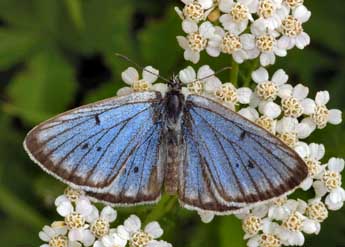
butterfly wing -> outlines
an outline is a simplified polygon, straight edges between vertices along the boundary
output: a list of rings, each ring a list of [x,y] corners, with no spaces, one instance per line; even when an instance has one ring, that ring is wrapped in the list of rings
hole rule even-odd
[[[152,197],[157,197],[157,192],[161,187],[161,182],[157,177],[158,170],[162,170],[162,164],[157,163],[157,152],[144,152],[152,148],[158,150],[161,131],[160,115],[161,94],[157,92],[144,92],[142,93],[134,93],[126,96],[112,98],[77,108],[57,116],[39,125],[29,132],[24,142],[24,147],[32,159],[46,171],[69,185],[88,191],[98,192],[106,190],[116,181],[121,181],[123,193],[133,193],[133,187],[137,188],[137,180],[143,179],[140,183],[143,188],[143,193]],[[128,180],[124,183],[121,175],[127,175]],[[147,159],[144,163],[139,160]],[[144,183],[147,183],[145,188]]]
[[[216,212],[231,211],[224,209],[224,205],[231,207],[244,207],[258,202],[262,202],[280,196],[293,190],[307,177],[307,167],[298,154],[269,132],[247,120],[236,113],[213,101],[204,97],[194,95],[190,95],[186,100],[183,119],[183,134],[186,145],[186,158],[180,182],[180,200],[187,206]],[[200,189],[203,187],[207,188],[213,196],[209,198],[213,206],[211,207],[200,199]],[[199,189],[199,194],[197,189],[196,185]]]
[[[100,193],[90,192],[86,193],[90,196],[100,201],[116,205],[139,204],[155,203],[160,197],[164,176],[164,171],[166,159],[166,151],[165,147],[161,141],[162,123],[160,122],[152,127],[148,132],[141,137],[141,143],[131,156],[127,161],[125,167],[119,176],[116,176],[110,187]]]

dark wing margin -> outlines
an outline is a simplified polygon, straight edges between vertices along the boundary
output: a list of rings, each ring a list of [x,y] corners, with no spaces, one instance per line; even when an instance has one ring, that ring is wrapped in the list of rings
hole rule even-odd
[[[238,208],[245,207],[270,200],[291,192],[299,186],[308,175],[307,166],[297,153],[272,134],[236,113],[210,99],[195,95],[190,95],[186,100],[183,118],[183,135],[186,147],[186,160],[181,171],[179,196],[181,203],[187,207],[219,213],[230,212]],[[202,197],[209,197],[208,195],[213,195],[205,201]]]
[[[42,123],[29,132],[24,141],[24,146],[33,161],[38,164],[41,168],[58,179],[75,188],[89,191],[98,192],[108,189],[116,178],[126,169],[129,164],[133,164],[133,158],[147,141],[143,136],[150,140],[149,134],[156,130],[155,139],[161,132],[161,126],[159,122],[160,107],[162,98],[160,92],[142,92],[120,97],[111,98],[74,109],[59,115]],[[160,186],[157,179],[155,186]]]

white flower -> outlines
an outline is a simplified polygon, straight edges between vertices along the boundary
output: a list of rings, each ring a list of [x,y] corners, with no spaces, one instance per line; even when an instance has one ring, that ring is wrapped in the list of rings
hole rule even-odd
[[[282,86],[286,83],[288,79],[288,75],[286,74],[284,70],[280,69],[276,71],[273,75],[270,81],[268,72],[265,68],[261,67],[252,73],[252,79],[257,85],[255,90],[255,94],[252,95],[251,103],[251,107],[256,108],[254,107],[259,107],[259,111],[266,116],[273,119],[278,117],[281,113],[281,109],[279,105],[273,102],[277,97]]]
[[[58,222],[54,222],[51,226],[44,226],[41,232],[39,232],[39,236],[42,241],[47,242],[47,244],[44,244],[39,247],[58,247],[62,246],[71,247],[81,247],[80,243],[70,241],[67,237],[66,235],[68,231],[67,227],[63,225],[63,221],[62,223]]]
[[[111,229],[108,235],[102,237],[102,239],[95,242],[94,247],[125,247],[130,237],[129,233],[127,231],[124,226],[120,225],[115,229]]]
[[[302,24],[309,20],[311,13],[303,4],[292,10],[292,15],[288,15],[283,19],[282,24],[280,28],[280,32],[282,33],[282,37],[278,41],[279,46],[287,50],[292,48],[296,46],[297,48],[302,49],[310,43],[310,38],[308,34],[303,31]]]
[[[123,72],[122,71],[121,77],[122,75],[122,80],[127,84],[131,86],[132,87],[124,87],[119,90],[118,89],[117,95],[119,96],[126,95],[133,92],[140,92],[149,90],[154,82],[158,79],[159,71],[152,67],[153,66],[148,66],[146,67],[145,67],[142,73],[142,80],[140,77],[138,72],[135,68],[131,67],[130,67]]]
[[[267,29],[272,30],[276,29],[277,28],[281,25],[283,19],[287,14],[288,16],[288,10],[282,6],[282,0],[259,0],[257,11],[259,18],[255,20],[254,25],[258,27],[263,30]]]
[[[303,182],[300,187],[305,191],[309,190],[313,183],[313,179],[319,177],[323,169],[320,161],[323,157],[325,154],[325,150],[324,146],[325,145],[312,143],[308,145],[304,142],[300,142],[296,144],[295,150],[304,160],[308,168],[308,177]]]
[[[279,93],[280,97],[281,97],[282,101],[281,103],[283,112],[286,117],[290,117],[297,118],[303,115],[303,114],[308,115],[312,114],[314,112],[315,108],[315,103],[312,99],[308,98],[307,97],[309,92],[309,88],[301,84],[296,85],[298,86],[293,87],[289,84],[285,84],[281,89]]]
[[[206,49],[207,53],[208,43],[209,39],[215,35],[215,28],[210,22],[206,21],[199,26],[194,22],[190,22],[186,25],[183,26],[183,30],[187,33],[187,37],[181,36],[177,36],[177,40],[179,44],[184,50],[184,58],[189,61],[196,63],[200,60],[200,52]]]
[[[65,201],[58,205],[57,210],[59,214],[65,218],[65,223],[69,230],[68,237],[70,241],[78,241],[82,243],[86,246],[91,246],[95,240],[95,236],[92,233],[88,228],[89,225],[86,223],[89,223],[97,212],[97,208],[91,204],[87,198],[80,198],[76,203],[75,208],[70,201]]]
[[[336,125],[341,123],[342,121],[342,113],[341,111],[337,109],[333,109],[329,110],[326,106],[330,99],[329,92],[327,91],[321,91],[316,94],[315,101],[316,105],[313,112],[310,117],[305,119],[305,120],[311,127],[316,128],[322,129],[326,127],[328,122],[329,123]]]
[[[205,92],[210,92],[214,91],[214,89],[219,87],[222,83],[219,79],[219,78],[214,75],[215,73],[208,65],[204,65],[199,68],[197,72],[190,66],[189,66],[185,69],[181,70],[179,73],[179,78],[181,82],[187,85],[187,88],[184,87],[182,90],[183,93],[187,95],[190,94],[202,94]]]
[[[249,21],[254,21],[252,14],[256,12],[257,8],[257,0],[237,0],[236,2],[233,0],[219,0],[219,9],[223,12],[228,14],[222,15],[219,19],[225,29],[234,34],[239,34],[243,32],[247,28]]]
[[[247,246],[250,247],[276,247],[280,247],[281,245],[281,240],[278,235],[278,233],[279,225],[276,223],[271,221],[267,218],[265,218],[262,223],[262,231],[263,233],[255,235],[248,240]]]
[[[341,186],[341,173],[344,168],[344,160],[336,158],[331,158],[326,165],[327,169],[324,170],[322,174],[321,180],[315,181],[313,185],[316,193],[317,197],[322,197],[327,194],[325,201],[327,207],[331,210],[336,210],[340,209],[343,205],[345,200],[345,190]],[[329,192],[329,194],[326,193]]]
[[[306,129],[304,125],[299,123],[297,119],[295,118],[288,117],[284,117],[278,121],[277,124],[276,130],[278,134],[276,135],[279,137],[289,146],[294,148],[298,142],[299,139],[301,139],[311,132],[309,131],[311,130]]]
[[[145,227],[142,231],[141,228],[141,222],[139,218],[135,215],[131,215],[128,219],[125,220],[124,225],[125,229],[126,229],[130,236],[129,242],[132,247],[171,247],[172,245],[164,241],[157,241],[156,239],[161,237],[163,234],[163,230],[160,226],[158,222],[151,222],[145,226]]]
[[[276,31],[263,30],[255,25],[253,24],[251,27],[251,32],[255,37],[255,42],[253,48],[248,50],[247,52],[249,59],[253,59],[260,56],[260,64],[263,66],[267,66],[275,63],[276,59],[276,56],[283,57],[287,55],[286,48],[281,45],[277,40],[277,38],[280,34]]]
[[[175,7],[175,10],[180,17],[185,23],[182,25],[188,25],[188,22],[194,22],[198,23],[200,21],[205,20],[212,10],[213,0],[185,0],[181,1],[185,4],[184,8],[181,10],[177,7]]]
[[[252,50],[255,46],[255,36],[251,34],[238,35],[234,33],[230,32],[225,32],[221,27],[216,27],[215,33],[217,34],[210,38],[209,43],[208,51],[210,56],[217,57],[222,53],[232,55],[232,57],[237,63],[241,64],[246,60],[250,58],[247,53],[247,50]]]
[[[251,89],[246,87],[239,88],[237,89],[233,84],[228,82],[229,83],[224,83],[219,86],[213,90],[213,95],[211,95],[224,104],[224,105],[228,106],[231,110],[235,111],[235,107],[238,103],[245,104],[249,104],[251,99],[252,93],[253,93]]]
[[[114,222],[115,221],[117,216],[117,212],[111,207],[109,206],[105,206],[107,207],[103,208],[100,214],[99,214],[98,210],[90,219],[90,229],[93,234],[94,235],[98,238],[101,238],[109,233],[110,227],[110,223]]]

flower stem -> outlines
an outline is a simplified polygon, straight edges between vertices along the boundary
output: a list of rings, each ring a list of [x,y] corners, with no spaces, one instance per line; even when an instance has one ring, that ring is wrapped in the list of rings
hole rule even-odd
[[[250,68],[247,75],[244,80],[243,83],[243,87],[250,87],[251,81],[251,75],[254,70],[257,69],[259,63],[259,59],[256,59],[252,61]]]
[[[231,65],[232,69],[231,67],[230,81],[236,88],[238,84],[239,67],[239,64],[235,62],[233,58],[232,60]]]

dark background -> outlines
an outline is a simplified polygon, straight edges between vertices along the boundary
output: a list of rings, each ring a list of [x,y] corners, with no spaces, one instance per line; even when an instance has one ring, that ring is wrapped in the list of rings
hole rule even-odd
[[[180,21],[173,10],[173,5],[180,5],[178,1],[148,0],[144,1],[98,0],[0,0],[0,240],[1,246],[37,246],[41,243],[38,238],[38,233],[43,225],[59,219],[53,204],[55,197],[63,192],[64,186],[47,175],[31,162],[24,152],[21,144],[26,132],[36,124],[58,113],[82,104],[115,95],[117,89],[123,86],[120,79],[120,74],[129,64],[113,56],[114,52],[119,52],[127,55],[139,63],[145,65],[152,65],[160,70],[163,75],[169,76],[187,64],[183,59],[183,51],[178,47],[175,36],[181,34]],[[286,58],[279,59],[275,67],[283,67],[291,76],[290,82],[309,85],[313,94],[319,90],[329,90],[331,94],[330,107],[345,109],[345,4],[343,0],[315,0],[304,2],[312,12],[312,18],[304,28],[312,36],[312,44],[303,51],[295,50],[291,51]],[[158,218],[166,232],[164,238],[179,247],[210,246],[230,247],[244,246],[240,222],[233,217],[220,217],[207,225],[201,223],[197,215],[174,206],[169,212],[153,217]],[[315,247],[345,245],[345,209],[331,214],[322,227],[320,235],[308,237],[305,246]],[[316,132],[310,141],[326,144],[327,157],[334,156],[345,157],[345,127],[341,126],[328,126],[325,130]],[[230,58],[225,56],[217,59],[208,59],[205,55],[200,63],[207,63],[216,69],[230,64]],[[130,213],[136,213],[141,216],[146,215],[151,208],[142,207],[131,209],[121,209],[119,222]],[[251,64],[247,63],[241,66],[240,79],[249,76],[245,72]],[[228,77],[226,72],[222,78]]]

